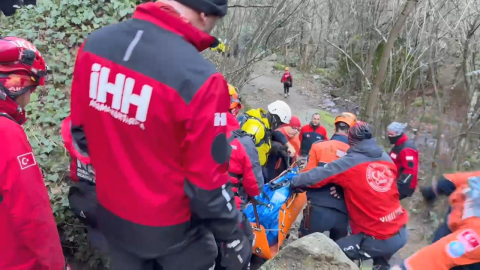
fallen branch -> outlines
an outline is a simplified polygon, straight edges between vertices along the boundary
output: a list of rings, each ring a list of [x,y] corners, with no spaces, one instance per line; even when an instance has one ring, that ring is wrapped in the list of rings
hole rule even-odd
[[[342,49],[337,46],[328,40],[326,38],[325,41],[334,47],[341,52],[354,63],[356,67],[357,67],[364,77],[367,83],[368,87],[371,87],[371,84],[365,73],[361,67],[353,60],[351,56]]]
[[[231,5],[227,7],[230,8],[272,8],[275,6],[271,5],[246,5],[248,6],[242,5]]]

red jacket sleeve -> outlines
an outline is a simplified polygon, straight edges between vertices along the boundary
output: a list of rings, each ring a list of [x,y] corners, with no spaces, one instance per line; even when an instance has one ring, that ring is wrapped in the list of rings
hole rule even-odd
[[[21,127],[12,122],[7,131],[0,130],[0,140],[3,146],[0,161],[0,192],[3,198],[2,202],[8,211],[8,220],[12,222],[13,233],[19,236],[25,247],[29,249],[43,269],[61,270],[65,266],[65,262],[57,229],[51,207],[47,190],[44,184],[42,175],[34,156],[26,136]]]
[[[84,98],[82,98],[86,93],[85,89],[81,89],[84,87],[88,87],[85,82],[89,82],[88,76],[83,76],[86,74],[80,74],[80,71],[85,69],[79,68],[74,68],[73,75],[71,90],[71,117],[72,125],[81,126],[82,120],[82,115],[81,111],[82,105]],[[81,65],[82,57],[83,43],[78,51],[75,65],[76,67]]]
[[[71,90],[71,113],[70,111],[71,127],[72,143],[82,156],[88,156],[88,147],[86,137],[83,128],[82,109],[87,107],[83,102],[88,102],[88,97],[86,94],[85,88],[89,89],[90,74],[83,73],[87,70],[83,66],[84,60],[86,56],[83,53],[83,43],[78,51],[74,70],[72,83]]]
[[[299,136],[300,144],[302,143],[303,136],[303,132],[304,134],[306,127],[309,125],[304,126],[302,127],[298,136]]]
[[[324,141],[328,141],[329,140],[326,128],[324,126],[320,126],[320,134],[324,136]]]
[[[245,149],[242,145],[240,149],[243,159],[243,175],[242,184],[246,192],[251,198],[260,194],[260,191],[259,184],[257,184],[257,180],[253,171],[253,166]],[[239,150],[238,148],[237,151]]]
[[[238,224],[241,219],[240,213],[236,210],[233,193],[230,187],[226,185],[229,180],[227,172],[227,163],[229,156],[230,146],[227,141],[226,135],[227,129],[227,116],[230,100],[227,84],[220,74],[213,74],[196,93],[188,105],[189,118],[186,122],[186,135],[183,146],[183,168],[186,173],[185,192],[190,199],[190,208],[202,222],[206,226],[210,229],[219,241],[228,241],[237,239],[233,234],[239,230]]]
[[[401,162],[401,166],[403,170],[399,172],[399,176],[398,179],[404,178],[408,176],[409,175],[411,175],[412,179],[412,184],[411,188],[415,188],[417,183],[418,172],[419,160],[418,152],[416,150],[409,148],[405,148],[400,152],[399,157],[399,161]]]

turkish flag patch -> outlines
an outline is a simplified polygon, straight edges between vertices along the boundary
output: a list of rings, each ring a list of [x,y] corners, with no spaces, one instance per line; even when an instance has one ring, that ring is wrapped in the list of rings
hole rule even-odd
[[[34,156],[32,152],[31,152],[17,156],[17,159],[19,163],[21,169],[23,170],[36,165],[37,164]]]

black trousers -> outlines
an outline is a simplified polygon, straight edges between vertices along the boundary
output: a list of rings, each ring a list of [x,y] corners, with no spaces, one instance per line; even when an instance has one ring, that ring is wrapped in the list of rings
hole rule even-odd
[[[148,254],[142,254],[129,252],[116,243],[109,242],[110,255],[112,259],[111,265],[111,269],[116,270],[202,270],[213,269],[218,250],[213,234],[209,233],[204,233],[201,237],[190,243],[183,249],[178,252],[159,257],[153,258]]]
[[[306,219],[308,218],[305,214],[301,222],[299,230],[303,237],[304,236],[317,232],[322,233],[329,230],[329,237],[335,241],[339,239],[347,236],[348,232],[348,225],[349,223],[348,216],[344,213],[332,208],[313,205],[310,205],[309,222],[310,224],[306,225]]]
[[[289,94],[289,90],[290,86],[288,84],[284,84],[284,94]]]

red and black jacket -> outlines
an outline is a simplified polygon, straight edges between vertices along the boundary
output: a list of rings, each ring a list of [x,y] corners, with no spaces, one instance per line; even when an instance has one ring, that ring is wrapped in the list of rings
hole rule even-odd
[[[292,179],[291,183],[292,187],[309,188],[320,188],[330,184],[342,186],[353,235],[361,232],[381,240],[385,240],[396,234],[408,221],[408,214],[400,204],[398,188],[395,182],[397,173],[395,165],[386,153],[376,143],[375,138],[362,141],[348,150],[346,155],[323,166],[314,168],[306,173],[302,173]]]
[[[252,198],[260,194],[263,190],[264,178],[263,180],[262,168],[260,164],[257,150],[253,138],[248,134],[241,131],[239,123],[233,114],[229,114],[227,118],[228,126],[228,140],[232,148],[229,161],[229,170],[230,180],[233,185],[233,190],[235,194],[235,201],[237,205],[237,209],[242,209],[246,202],[241,200],[248,197]]]
[[[312,124],[309,124],[302,127],[300,133],[299,132],[299,137],[301,145],[300,150],[302,156],[307,156],[310,151],[311,148],[313,143],[320,141],[324,141],[328,140],[326,128],[321,125],[317,126],[310,125]]]
[[[107,238],[115,238],[117,242],[145,252],[172,252],[183,248],[198,228],[195,224],[199,222],[209,229],[219,242],[235,240],[241,215],[236,209],[232,190],[226,185],[229,180],[227,172],[228,151],[226,119],[229,110],[230,98],[226,81],[213,65],[198,53],[219,41],[185,21],[173,8],[160,2],[140,4],[137,8],[132,19],[105,27],[90,34],[78,54],[74,71],[71,108],[72,133],[76,146],[89,154],[92,165],[95,170],[97,194],[100,205],[98,212],[100,226]]]
[[[413,142],[404,134],[396,143],[390,152],[390,156],[393,161],[397,167],[398,174],[397,175],[397,183],[400,195],[400,199],[406,198],[411,196],[414,192],[417,185],[418,178],[419,160],[419,156],[418,152],[415,147]]]

